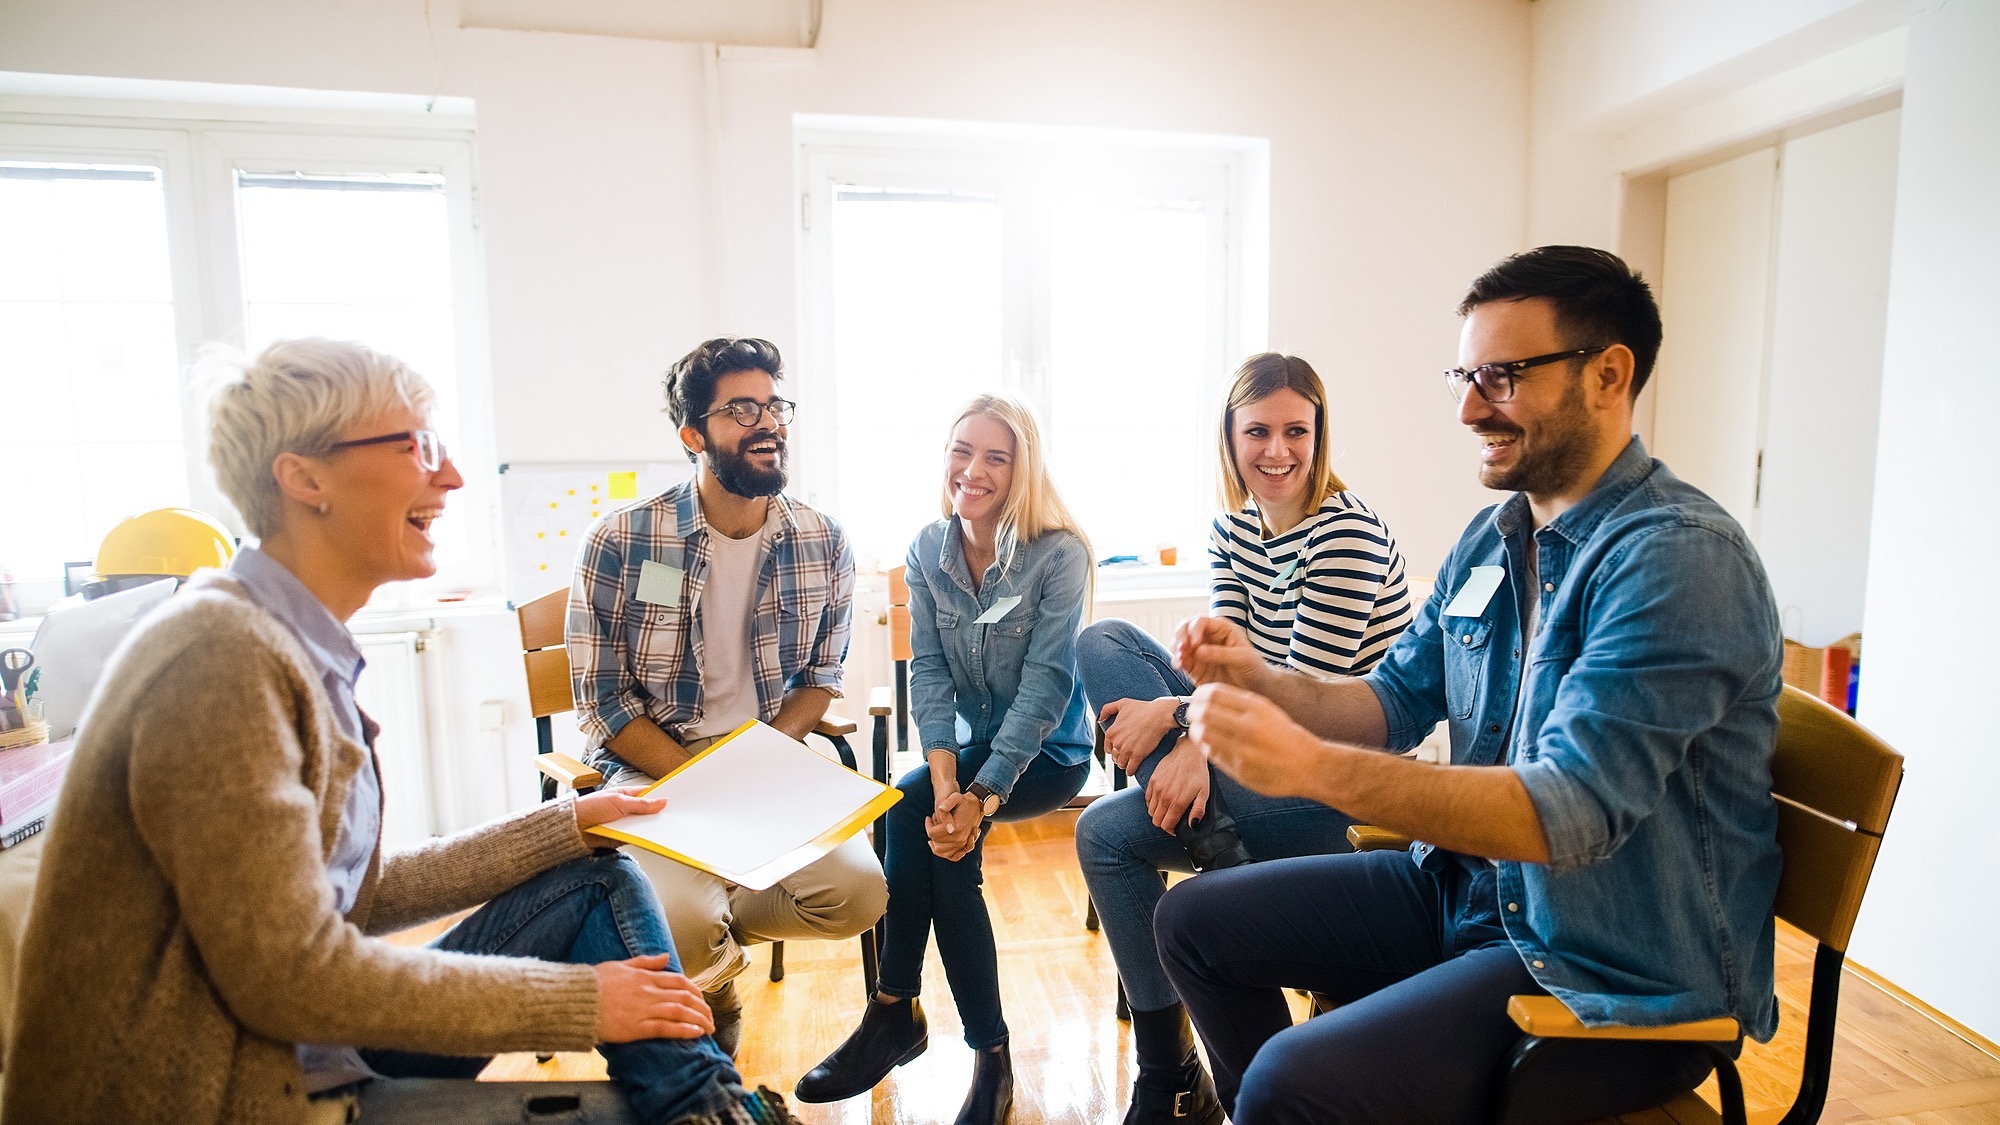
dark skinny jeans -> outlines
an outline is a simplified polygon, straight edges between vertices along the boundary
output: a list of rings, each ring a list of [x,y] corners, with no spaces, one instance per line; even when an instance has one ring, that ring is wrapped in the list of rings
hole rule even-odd
[[[935,809],[930,771],[926,763],[904,775],[897,784],[904,797],[886,813],[886,856],[884,866],[889,892],[878,988],[888,995],[912,999],[921,993],[923,963],[930,931],[935,930],[939,951],[962,1021],[966,1043],[976,1051],[1006,1043],[1009,1034],[1001,1011],[995,938],[982,890],[984,841],[992,822],[982,827],[980,840],[967,855],[953,863],[931,852],[923,821]],[[1066,767],[1044,754],[1032,759],[993,821],[1027,820],[1063,807],[1083,786],[1090,760]],[[962,779],[974,778],[991,753],[989,744],[976,744],[960,749],[956,774]]]

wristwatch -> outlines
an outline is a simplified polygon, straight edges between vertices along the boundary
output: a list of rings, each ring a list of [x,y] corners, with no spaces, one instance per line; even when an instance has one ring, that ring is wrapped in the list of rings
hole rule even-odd
[[[1190,729],[1191,724],[1189,716],[1189,707],[1192,699],[1182,697],[1174,710],[1172,716],[1174,722],[1179,729],[1184,730]]]
[[[983,817],[990,818],[995,815],[1003,803],[1003,799],[982,783],[976,781],[967,787],[966,793],[981,802]]]

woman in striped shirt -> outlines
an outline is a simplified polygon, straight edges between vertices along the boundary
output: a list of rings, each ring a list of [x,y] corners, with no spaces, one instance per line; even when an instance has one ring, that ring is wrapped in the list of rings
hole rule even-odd
[[[1251,861],[1347,850],[1348,816],[1314,801],[1260,795],[1211,770],[1194,746],[1182,740],[1191,685],[1158,642],[1128,622],[1108,619],[1086,628],[1078,641],[1079,672],[1088,698],[1103,718],[1108,755],[1138,783],[1090,805],[1077,824],[1079,860],[1130,1003],[1139,1070],[1125,1123],[1215,1124],[1224,1118],[1211,1083],[1197,1059],[1186,1013],[1160,966],[1150,923],[1163,889],[1159,872],[1204,870]],[[1210,613],[1241,625],[1267,660],[1323,677],[1361,674],[1379,660],[1412,617],[1402,557],[1384,523],[1334,474],[1326,447],[1327,398],[1322,381],[1304,359],[1266,352],[1244,361],[1235,376],[1221,421],[1220,468],[1227,508],[1212,526]]]

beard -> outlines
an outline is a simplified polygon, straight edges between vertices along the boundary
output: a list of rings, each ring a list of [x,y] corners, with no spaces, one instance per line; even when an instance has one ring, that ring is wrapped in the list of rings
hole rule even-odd
[[[1520,454],[1511,468],[1481,467],[1480,483],[1489,489],[1544,495],[1563,493],[1579,479],[1592,458],[1595,440],[1584,398],[1582,379],[1574,375],[1555,412],[1529,429],[1495,420],[1477,433],[1515,436]]]
[[[708,451],[709,465],[718,482],[730,493],[748,498],[768,497],[782,493],[787,483],[787,446],[784,440],[771,431],[760,431],[745,436],[734,449],[725,450],[712,444]],[[763,441],[776,442],[777,463],[774,468],[766,470],[753,467],[741,450]]]

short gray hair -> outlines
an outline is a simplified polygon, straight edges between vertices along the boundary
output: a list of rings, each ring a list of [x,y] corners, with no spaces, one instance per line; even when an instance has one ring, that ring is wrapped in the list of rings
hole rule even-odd
[[[353,422],[400,408],[428,411],[435,402],[434,392],[424,379],[400,360],[357,343],[318,338],[273,341],[257,358],[233,371],[211,398],[209,456],[220,488],[240,512],[252,535],[262,539],[281,529],[282,500],[272,468],[276,456],[288,452],[310,456],[323,454]]]

